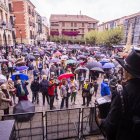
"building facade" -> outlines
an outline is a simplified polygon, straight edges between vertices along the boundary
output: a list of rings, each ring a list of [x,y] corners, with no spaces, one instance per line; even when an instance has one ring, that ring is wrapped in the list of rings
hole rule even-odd
[[[128,38],[129,28],[131,28],[130,26],[132,26],[132,33],[131,32],[132,35],[131,40],[131,44],[134,45],[140,45],[140,12],[136,13],[132,15],[127,16],[126,20],[125,18],[124,27],[124,43],[126,43]]]
[[[5,46],[7,44],[9,46],[13,45],[12,31],[12,29],[13,31],[12,26],[10,22],[10,15],[9,8],[9,4],[8,0],[0,0],[0,46]],[[1,25],[3,25],[4,22],[6,24],[5,27]]]
[[[16,36],[16,41],[17,43],[34,44],[35,28],[35,6],[30,2],[32,1],[26,0],[12,0],[13,8],[13,13],[15,16],[15,20]]]
[[[51,15],[50,20],[50,35],[52,38],[55,37],[59,36],[60,37],[66,37],[70,39],[76,40],[77,39],[82,39],[87,32],[91,30],[95,30],[97,27],[98,20],[92,18],[85,15]]]
[[[118,19],[113,20],[103,23],[98,26],[98,30],[101,31],[112,29],[117,27],[121,27],[119,26],[123,27],[124,31],[124,38],[122,42],[120,43],[125,44],[126,44],[128,39],[128,34],[131,27],[129,26],[132,26],[131,40],[131,44],[134,45],[140,45],[140,12],[137,13],[123,17],[122,17]]]
[[[124,26],[124,22],[126,17],[124,17],[116,19],[106,22],[103,23],[98,25],[98,30],[101,31],[113,29],[117,27],[123,27]]]

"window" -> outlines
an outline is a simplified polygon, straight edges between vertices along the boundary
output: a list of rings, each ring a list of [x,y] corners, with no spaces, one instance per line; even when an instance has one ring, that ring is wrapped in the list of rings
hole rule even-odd
[[[75,21],[74,26],[75,27],[77,27],[77,23]]]
[[[84,23],[82,23],[82,27],[84,27]]]
[[[73,22],[71,22],[71,27],[73,27]]]
[[[13,12],[11,4],[9,4],[9,11],[12,12]]]
[[[65,26],[65,22],[62,22],[62,26],[64,27]]]

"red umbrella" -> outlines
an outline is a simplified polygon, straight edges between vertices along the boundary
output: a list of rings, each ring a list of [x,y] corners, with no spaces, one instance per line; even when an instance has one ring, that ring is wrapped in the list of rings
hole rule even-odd
[[[64,73],[66,74],[61,74],[58,78],[59,80],[66,79],[67,79],[74,76],[74,74],[70,73]]]

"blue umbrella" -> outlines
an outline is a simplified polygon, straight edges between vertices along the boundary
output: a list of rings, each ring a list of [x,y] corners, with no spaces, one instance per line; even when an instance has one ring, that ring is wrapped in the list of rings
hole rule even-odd
[[[110,69],[115,67],[116,66],[112,63],[105,63],[103,67],[105,69]]]
[[[109,63],[109,60],[105,59],[103,59],[99,62],[102,64],[102,67],[105,63]]]
[[[15,70],[17,71],[21,71],[28,70],[29,67],[25,66],[19,66],[21,67],[16,67]]]
[[[14,82],[17,75],[18,76],[20,77],[20,80],[28,80],[29,79],[27,75],[23,73],[15,72],[17,73],[14,73],[11,77],[11,78]]]

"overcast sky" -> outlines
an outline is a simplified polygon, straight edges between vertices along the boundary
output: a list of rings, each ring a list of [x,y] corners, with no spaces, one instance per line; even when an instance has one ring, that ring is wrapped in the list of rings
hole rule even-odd
[[[140,11],[140,0],[31,0],[34,5],[36,6],[36,10],[42,15],[40,16],[46,16],[48,19],[49,20],[50,15],[53,14],[76,14],[76,15],[80,13],[80,10],[83,15],[87,15],[92,17],[100,21],[101,22],[103,22],[121,17],[127,15],[135,13]]]

